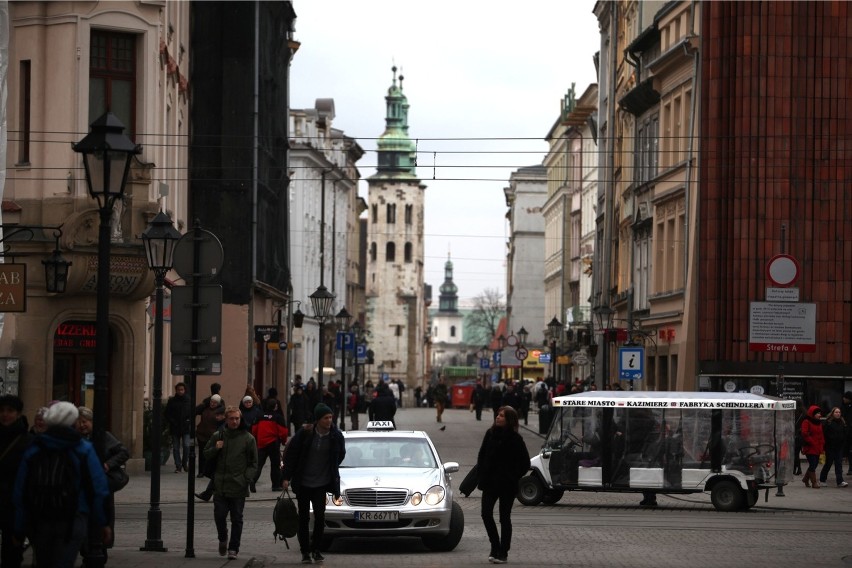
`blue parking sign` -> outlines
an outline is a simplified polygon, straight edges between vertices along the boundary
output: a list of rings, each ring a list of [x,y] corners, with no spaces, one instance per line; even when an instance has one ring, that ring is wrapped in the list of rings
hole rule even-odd
[[[367,344],[356,344],[356,358],[358,363],[363,363],[366,361],[367,353]]]

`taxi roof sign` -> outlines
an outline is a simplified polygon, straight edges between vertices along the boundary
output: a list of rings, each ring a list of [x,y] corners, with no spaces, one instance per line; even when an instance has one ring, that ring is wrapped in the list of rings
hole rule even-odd
[[[377,431],[384,430],[395,430],[394,422],[390,421],[368,421],[367,426],[367,430]]]

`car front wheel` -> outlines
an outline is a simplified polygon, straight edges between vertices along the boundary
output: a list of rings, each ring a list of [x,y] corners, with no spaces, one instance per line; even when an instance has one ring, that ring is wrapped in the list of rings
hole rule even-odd
[[[440,537],[426,536],[422,537],[422,541],[425,546],[431,550],[438,552],[447,552],[453,550],[459,543],[463,535],[464,529],[464,514],[460,505],[454,502],[452,505],[450,521],[450,529],[447,535]]]

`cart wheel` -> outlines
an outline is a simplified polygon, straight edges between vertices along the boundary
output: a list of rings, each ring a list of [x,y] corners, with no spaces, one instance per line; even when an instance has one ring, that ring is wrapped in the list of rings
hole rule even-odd
[[[526,475],[519,481],[517,498],[521,504],[529,506],[535,506],[542,502],[545,494],[545,490],[540,480],[534,475]]]
[[[739,485],[733,481],[729,480],[722,480],[717,483],[711,491],[711,500],[715,508],[719,511],[729,512],[736,511],[741,509],[746,498],[745,493]]]

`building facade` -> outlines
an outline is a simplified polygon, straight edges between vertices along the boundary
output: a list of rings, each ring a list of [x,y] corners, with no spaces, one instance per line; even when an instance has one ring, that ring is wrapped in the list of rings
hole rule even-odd
[[[370,347],[375,353],[376,370],[391,379],[398,378],[411,388],[425,379],[426,359],[423,352],[428,339],[426,302],[424,282],[424,196],[426,187],[416,175],[415,145],[408,135],[408,102],[402,88],[403,76],[397,78],[395,66],[393,82],[386,95],[386,129],[377,142],[378,164],[376,173],[368,179],[368,241],[366,295],[366,325],[370,332]]]
[[[71,144],[82,139],[93,121],[109,108],[125,126],[125,133],[143,148],[133,163],[124,199],[114,209],[111,236],[109,329],[110,333],[106,426],[139,458],[142,452],[142,418],[145,401],[150,398],[153,332],[149,298],[153,288],[153,276],[148,269],[140,235],[160,208],[170,214],[180,232],[188,227],[185,141],[189,132],[189,4],[174,2],[8,2],[8,19],[0,35],[8,38],[8,98],[5,117],[10,132],[4,160],[7,173],[3,189],[3,232],[8,236],[15,225],[62,227],[57,240],[52,229],[37,230],[31,242],[4,242],[11,252],[32,254],[15,260],[27,264],[26,311],[3,314],[0,354],[17,367],[17,391],[23,399],[27,416],[53,399],[93,406],[98,232],[98,205],[88,194],[81,156],[72,151]],[[40,261],[56,247],[72,264],[65,293],[46,294]],[[163,375],[170,377],[166,359]]]
[[[365,206],[356,193],[360,175],[355,163],[364,155],[358,143],[332,126],[335,115],[333,99],[317,99],[313,109],[291,109],[290,169],[293,173],[290,183],[290,202],[292,297],[307,316],[301,329],[293,329],[293,375],[299,374],[306,383],[310,377],[316,378],[320,349],[324,350],[324,366],[332,367],[334,360],[335,331],[330,320],[324,327],[324,342],[319,343],[319,321],[314,317],[309,297],[321,284],[336,295],[332,316],[344,307],[357,318],[363,310],[360,262],[357,251],[360,246],[362,226],[358,219]]]

